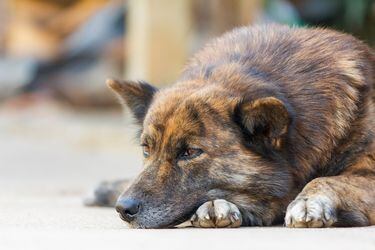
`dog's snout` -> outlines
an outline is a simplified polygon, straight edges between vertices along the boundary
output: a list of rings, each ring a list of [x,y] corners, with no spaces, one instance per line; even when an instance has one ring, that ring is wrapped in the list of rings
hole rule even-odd
[[[116,210],[121,216],[121,218],[128,222],[132,221],[134,219],[136,215],[139,211],[141,205],[140,201],[137,200],[132,198],[121,198],[123,199],[118,200],[116,204]]]

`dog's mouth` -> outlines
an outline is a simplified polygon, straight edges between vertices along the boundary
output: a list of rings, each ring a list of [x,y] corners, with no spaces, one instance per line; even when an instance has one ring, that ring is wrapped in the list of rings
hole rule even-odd
[[[157,229],[168,228],[174,228],[187,227],[191,225],[190,220],[191,216],[192,217],[196,210],[199,206],[193,206],[193,207],[180,215],[175,219],[171,221],[167,221],[164,223],[162,223],[154,225],[141,224],[136,221],[128,222],[126,222],[126,219],[120,214],[119,213],[119,217],[128,224],[131,228],[138,229],[149,229],[153,228],[154,229],[159,228]]]
[[[189,222],[190,224],[191,226],[190,220],[199,206],[197,206],[195,207],[183,214],[171,223],[168,225],[165,226],[169,228],[179,227],[180,225],[185,226],[185,224],[187,222]],[[188,224],[186,226],[190,225]],[[184,225],[182,225],[183,223]]]
[[[191,226],[191,224],[190,220],[200,206],[205,202],[206,202],[206,199],[201,199],[200,201],[192,205],[189,209],[185,210],[185,212],[181,213],[176,219],[169,223],[164,224],[166,225],[162,225],[158,228],[171,228],[182,227]]]

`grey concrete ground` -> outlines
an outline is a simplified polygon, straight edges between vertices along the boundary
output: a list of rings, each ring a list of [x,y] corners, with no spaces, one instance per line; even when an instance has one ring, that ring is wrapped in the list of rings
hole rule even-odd
[[[195,229],[191,228],[155,230],[136,230],[128,229],[117,216],[113,209],[103,208],[87,208],[82,205],[82,197],[98,182],[105,179],[132,178],[140,169],[141,162],[139,149],[133,139],[132,130],[124,128],[130,125],[122,120],[120,114],[94,114],[87,112],[78,114],[50,104],[42,103],[31,108],[20,110],[9,107],[0,107],[0,249],[185,249],[241,249],[375,249],[375,227],[338,229],[289,229],[280,227],[264,228],[220,229]]]

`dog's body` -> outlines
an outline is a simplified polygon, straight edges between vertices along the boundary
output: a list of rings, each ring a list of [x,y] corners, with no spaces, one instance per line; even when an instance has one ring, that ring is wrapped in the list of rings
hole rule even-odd
[[[145,168],[129,189],[120,196],[117,207],[123,219],[135,227],[148,228],[173,226],[191,217],[193,225],[199,227],[236,227],[242,225],[270,225],[283,222],[290,227],[359,226],[375,224],[375,150],[374,76],[374,55],[368,47],[351,36],[328,30],[318,29],[289,28],[285,26],[272,25],[239,28],[213,41],[195,56],[186,67],[179,81],[172,87],[159,91],[147,84],[143,83],[108,81],[110,86],[131,110],[141,127],[141,140],[145,153]]]

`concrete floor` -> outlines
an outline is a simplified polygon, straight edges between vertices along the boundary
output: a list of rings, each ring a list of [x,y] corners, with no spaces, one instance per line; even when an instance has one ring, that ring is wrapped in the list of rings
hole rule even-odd
[[[51,104],[43,104],[24,109],[16,109],[12,107],[0,107],[0,249],[123,249],[199,249],[203,248],[226,249],[367,249],[375,250],[375,227],[338,229],[290,229],[278,227],[264,228],[220,229],[196,229],[192,228],[153,230],[130,230],[118,217],[113,209],[103,208],[87,208],[82,205],[82,197],[98,182],[105,179],[132,178],[139,172],[141,162],[139,149],[133,139],[132,130],[124,128],[130,124],[121,120],[120,114],[93,114],[89,112],[78,114]]]

